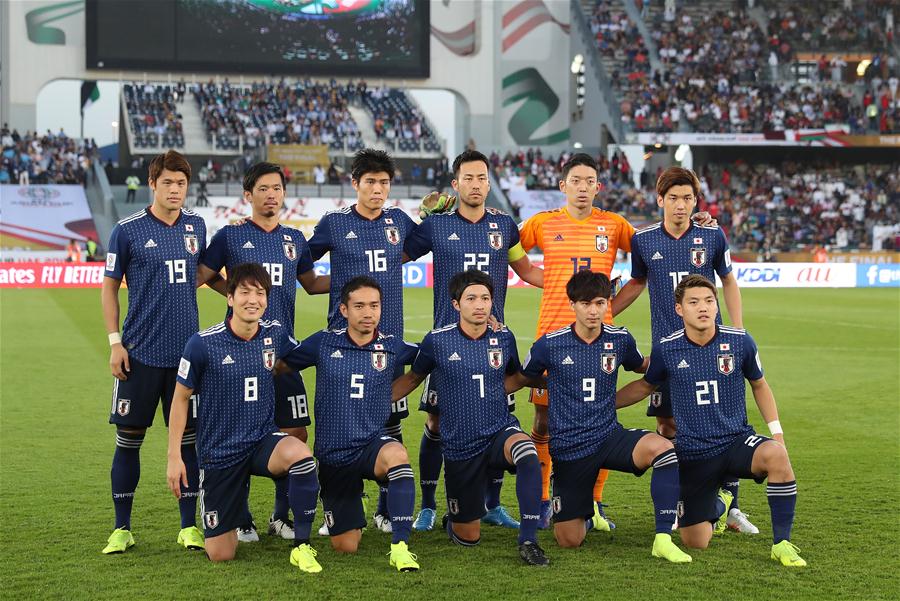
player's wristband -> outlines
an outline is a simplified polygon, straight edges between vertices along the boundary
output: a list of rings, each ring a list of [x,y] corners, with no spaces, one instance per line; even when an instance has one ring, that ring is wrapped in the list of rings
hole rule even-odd
[[[770,432],[773,436],[784,433],[779,420],[773,420],[767,424]]]
[[[120,344],[122,341],[121,334],[118,332],[113,332],[108,334],[109,345],[112,346],[116,344]]]

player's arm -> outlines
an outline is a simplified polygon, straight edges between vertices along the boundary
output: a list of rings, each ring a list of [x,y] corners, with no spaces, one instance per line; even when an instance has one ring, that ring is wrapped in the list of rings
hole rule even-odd
[[[640,278],[632,277],[615,295],[612,300],[612,315],[616,316],[632,304],[640,295],[646,287],[646,278]]]
[[[764,376],[756,380],[749,380],[752,392],[756,403],[761,415],[771,431],[773,438],[784,445],[784,436],[779,421],[777,408],[773,393]]]
[[[422,374],[416,373],[413,369],[394,379],[392,387],[392,401],[396,401],[407,396],[421,384],[425,379],[427,374]]]
[[[615,405],[617,410],[635,404],[648,396],[657,389],[657,385],[652,384],[643,378],[639,378],[618,390],[616,394],[616,401]]]
[[[723,288],[723,295],[725,303],[731,322],[734,327],[743,328],[742,303],[741,292],[733,272],[731,272],[726,275],[721,277]]]
[[[641,365],[632,370],[628,370],[635,372],[633,373],[645,374],[649,366],[650,361],[650,357],[644,357]]]
[[[505,383],[507,393],[513,393],[526,386],[533,388],[547,389],[546,374],[548,363],[546,356],[546,338],[543,336],[534,342],[521,367],[513,374],[507,376]]]
[[[130,363],[128,353],[121,341],[121,336],[119,332],[120,307],[118,293],[122,280],[106,276],[103,280],[101,292],[101,302],[104,321],[110,342],[110,355],[109,364],[112,375],[118,379],[123,381],[127,380],[127,372],[130,372]]]
[[[276,370],[279,370],[279,363],[288,367],[288,371],[300,371],[317,364],[321,345],[325,332],[319,330],[302,341],[298,342],[291,337],[287,337],[279,359],[276,363]]]
[[[430,332],[425,337],[419,346],[415,358],[412,362],[412,369],[408,372],[394,379],[392,387],[392,401],[396,401],[408,395],[422,383],[428,374],[432,372],[435,368],[433,344]]]
[[[196,287],[206,284],[220,294],[226,297],[226,280],[220,276],[221,270],[225,267],[228,254],[227,233],[227,227],[222,228],[213,235],[198,264]]]
[[[517,243],[515,246],[509,249],[509,265],[518,276],[524,281],[531,285],[539,288],[543,288],[544,282],[544,270],[531,262],[520,243]]]
[[[307,293],[311,295],[318,294],[327,294],[330,290],[331,280],[330,275],[317,275],[314,269],[310,269],[298,275],[298,281]]]
[[[545,377],[529,377],[520,371],[505,377],[505,389],[507,394],[511,394],[525,387],[547,389],[547,383]]]
[[[196,277],[196,287],[200,287],[205,284],[212,289],[224,296],[228,295],[226,292],[227,282],[219,273],[201,263],[198,265]]]
[[[167,485],[177,499],[181,497],[181,485],[188,486],[187,471],[181,455],[181,450],[183,434],[186,427],[190,400],[194,390],[177,381],[175,388],[171,405],[169,419],[169,427],[167,463]]]
[[[613,316],[620,314],[638,298],[646,286],[647,281],[648,269],[643,257],[640,245],[634,232],[634,228],[628,222],[623,220],[625,224],[620,228],[621,236],[620,243],[625,250],[624,243],[627,238],[627,249],[631,254],[631,278],[617,293],[613,287],[614,294],[611,303],[611,311]],[[630,237],[626,237],[626,232],[631,232]]]

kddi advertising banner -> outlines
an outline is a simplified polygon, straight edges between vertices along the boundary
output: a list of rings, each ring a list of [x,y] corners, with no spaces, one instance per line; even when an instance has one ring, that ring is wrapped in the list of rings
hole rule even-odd
[[[857,265],[844,263],[734,263],[732,267],[739,286],[746,288],[758,287],[785,288],[834,288],[857,287]]]

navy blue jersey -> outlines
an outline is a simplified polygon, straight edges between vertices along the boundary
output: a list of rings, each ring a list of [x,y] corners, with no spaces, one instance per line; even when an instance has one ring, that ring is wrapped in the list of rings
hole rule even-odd
[[[694,224],[679,238],[675,238],[666,231],[661,221],[638,231],[633,235],[631,245],[632,259],[631,276],[639,278],[646,278],[650,300],[652,339],[654,344],[662,337],[684,327],[683,319],[675,313],[674,289],[688,274],[699,274],[714,282],[716,273],[722,278],[732,271],[729,246],[724,233],[719,227],[707,227]],[[720,314],[716,316],[717,323],[722,323]]]
[[[522,371],[528,377],[539,377],[546,371],[549,405],[550,450],[553,458],[565,461],[580,459],[598,451],[610,433],[618,427],[615,405],[618,369],[620,365],[631,371],[640,367],[644,360],[632,336],[625,328],[603,325],[600,336],[591,343],[587,343],[576,334],[572,325],[544,335],[535,342],[525,360]]]
[[[726,450],[734,439],[753,430],[748,424],[745,401],[745,379],[756,381],[764,376],[755,341],[745,330],[724,326],[717,326],[717,334],[707,345],[700,346],[688,339],[683,329],[663,339],[653,348],[650,365],[644,377],[650,384],[659,385],[668,380],[673,413],[678,431],[676,449],[681,459],[690,460],[712,457]]]
[[[283,359],[293,369],[300,370],[316,365],[316,387],[314,408],[315,436],[314,453],[319,460],[332,466],[342,466],[356,461],[369,443],[381,436],[391,412],[392,381],[403,373],[403,366],[411,364],[416,355],[417,347],[391,335],[379,333],[367,344],[359,346],[341,329],[316,332],[294,347]]]
[[[476,339],[469,338],[460,328],[458,323],[431,331],[423,340],[413,366],[413,371],[420,375],[432,374],[431,379],[435,384],[435,388],[442,391],[438,401],[441,418],[441,439],[445,458],[454,461],[465,460],[484,452],[495,434],[510,425],[518,425],[517,419],[509,412],[505,387],[505,375],[517,372],[520,367],[514,335],[506,328],[496,331],[487,330],[484,335]]]
[[[196,275],[198,263],[203,259],[206,245],[206,227],[203,218],[184,208],[171,226],[158,219],[147,208],[120,221],[111,233],[106,262],[105,276],[118,280],[125,279],[128,291],[128,307],[122,330],[122,342],[129,354],[143,364],[155,367],[170,368],[177,366],[188,338],[199,329],[196,290]]]
[[[508,250],[519,242],[518,227],[510,216],[489,207],[481,219],[471,223],[455,211],[445,214],[436,214],[424,219],[406,240],[405,251],[413,260],[433,251],[433,303],[434,327],[438,328],[457,322],[460,314],[452,307],[449,289],[449,281],[455,274],[473,268],[487,273],[491,278],[494,290],[492,312],[500,323],[504,322],[504,308],[508,279]]]
[[[383,308],[379,329],[385,333],[402,338],[403,331],[402,256],[404,243],[408,235],[416,226],[410,217],[400,207],[386,207],[378,217],[370,220],[360,215],[354,205],[345,209],[328,213],[320,220],[309,243],[313,260],[317,260],[330,251],[331,277],[328,323],[329,329],[346,328],[346,320],[339,311],[341,289],[348,280],[360,275],[368,275],[377,281],[382,288]]]
[[[250,455],[265,436],[277,430],[274,420],[275,397],[272,370],[277,359],[291,350],[297,344],[277,321],[261,321],[256,335],[250,341],[237,336],[226,321],[193,335],[187,343],[178,370],[177,381],[197,393],[197,448],[200,467],[206,469],[222,469],[240,462]]]
[[[225,225],[213,236],[202,262],[207,267],[217,272],[224,267],[226,272],[243,263],[259,263],[269,272],[272,285],[268,298],[268,306],[263,316],[265,320],[278,320],[291,334],[294,330],[295,305],[298,276],[314,268],[307,241],[300,230],[278,224],[272,231],[267,231],[249,219],[240,225]],[[229,308],[225,315],[232,314]]]

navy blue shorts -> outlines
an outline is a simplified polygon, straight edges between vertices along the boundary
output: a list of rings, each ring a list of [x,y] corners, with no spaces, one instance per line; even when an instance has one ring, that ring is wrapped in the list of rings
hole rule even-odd
[[[164,422],[168,427],[169,415],[177,377],[177,368],[164,368],[148,366],[130,357],[130,372],[126,372],[128,380],[122,381],[114,378],[114,384],[109,422],[118,426],[144,428],[152,426],[157,408],[161,399]],[[196,396],[192,395],[189,406],[187,424],[187,429],[194,429],[197,412]]]
[[[440,411],[438,405],[438,395],[433,386],[429,375],[426,379],[423,385],[423,391],[420,400],[419,407],[419,411],[423,411],[433,415],[439,415]],[[509,394],[507,397],[507,402],[510,413],[514,413],[515,409],[515,394]]]
[[[340,466],[334,466],[323,463],[319,464],[320,495],[322,499],[324,511],[324,520],[331,535],[338,535],[356,529],[364,528],[367,522],[362,503],[363,479],[378,481],[374,472],[378,455],[384,445],[397,442],[393,437],[380,436],[367,445],[356,461]],[[379,483],[387,486],[384,482]]]
[[[306,389],[301,375],[297,371],[274,376],[275,406],[275,423],[280,428],[287,428],[304,427],[311,424]]]
[[[751,432],[740,436],[723,452],[713,457],[690,461],[679,461],[681,499],[678,505],[678,517],[680,526],[688,526],[707,521],[718,520],[719,514],[716,510],[716,502],[719,489],[726,477],[752,479],[759,483],[764,481],[766,477],[758,478],[751,471],[753,455],[761,443],[773,439]]]
[[[620,426],[609,435],[597,451],[582,458],[569,461],[553,459],[553,495],[551,503],[554,521],[564,521],[580,518],[586,519],[594,514],[593,489],[600,470],[605,469],[630,473],[640,477],[646,470],[635,468],[633,461],[633,450],[641,439],[652,432],[639,429],[626,429]]]
[[[659,386],[656,391],[650,394],[649,398],[647,411],[646,415],[653,417],[673,417],[670,394],[670,388],[668,380]]]
[[[246,522],[246,507],[249,491],[251,475],[275,478],[268,469],[268,462],[276,446],[288,434],[275,432],[261,440],[250,455],[237,464],[221,469],[200,469],[200,513],[206,538],[222,535]]]
[[[523,433],[519,426],[511,425],[496,433],[485,451],[469,459],[458,461],[445,460],[445,485],[449,518],[450,522],[465,523],[480,519],[486,514],[485,501],[486,487],[489,481],[504,471],[515,473],[515,466],[506,461],[504,450],[505,443],[512,436]]]

